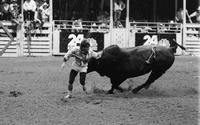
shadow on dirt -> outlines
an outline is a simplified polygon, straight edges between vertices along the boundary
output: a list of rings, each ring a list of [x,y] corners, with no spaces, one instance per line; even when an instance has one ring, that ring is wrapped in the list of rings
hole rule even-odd
[[[97,88],[93,89],[93,92],[95,96],[106,96],[120,98],[135,98],[139,97],[144,98],[142,97],[157,98],[161,98],[178,97],[182,97],[192,95],[198,95],[198,90],[195,88],[172,88],[164,89],[153,86],[152,87],[146,90],[147,89],[142,89],[141,91],[136,94],[133,94],[131,88],[124,88],[124,92],[121,93],[117,91],[114,92],[114,94],[107,94],[106,95],[107,91],[103,90]]]
[[[23,95],[23,93],[18,91],[10,91],[9,96],[10,97],[17,97]]]
[[[151,99],[160,98],[167,98],[178,97],[191,96],[198,95],[198,91],[194,88],[178,89],[177,88],[173,89],[167,89],[163,90],[159,88],[155,87],[153,87],[147,90],[142,90],[138,93],[137,94],[133,94],[129,88],[128,89],[124,89],[124,92],[121,93],[117,91],[114,92],[114,94],[107,94],[107,91],[100,89],[96,88],[89,94],[77,93],[71,98],[66,100],[63,100],[59,101],[59,104],[62,105],[71,105],[83,103],[93,105],[98,105],[105,101],[109,101],[117,99],[123,99],[142,98],[147,98]],[[66,93],[67,92],[62,93],[65,95]]]

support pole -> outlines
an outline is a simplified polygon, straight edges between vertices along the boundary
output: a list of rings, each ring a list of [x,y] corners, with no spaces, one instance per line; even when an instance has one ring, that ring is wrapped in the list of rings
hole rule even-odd
[[[157,21],[156,17],[157,19],[157,11],[156,13],[157,9],[157,0],[153,0],[153,19],[155,23]]]
[[[183,0],[183,14],[184,12],[183,17],[183,35],[182,42],[183,46],[184,46],[186,38],[186,0]]]
[[[176,17],[176,14],[178,9],[177,8],[178,2],[179,1],[175,0],[175,6],[174,17]],[[176,18],[174,18],[174,21],[176,21]]]
[[[53,22],[54,24],[53,20],[53,0],[51,0],[49,1],[50,13],[50,17],[49,18],[50,24],[53,24],[53,25],[50,26],[50,35],[49,33],[50,41],[50,55],[54,54],[53,53],[53,31],[54,27],[53,29],[54,26]]]
[[[129,47],[129,40],[130,30],[129,17],[129,6],[130,0],[127,0],[127,5],[126,6],[127,10],[126,19],[126,28],[127,32],[126,30],[127,34],[127,43],[128,43],[127,47]]]
[[[110,46],[112,43],[112,39],[113,25],[113,0],[110,0]]]

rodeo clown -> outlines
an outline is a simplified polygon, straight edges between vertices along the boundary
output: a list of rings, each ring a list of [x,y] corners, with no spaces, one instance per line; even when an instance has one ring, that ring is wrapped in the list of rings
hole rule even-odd
[[[64,57],[62,66],[60,67],[64,68],[65,67],[65,63],[69,60],[70,57],[74,57],[75,59],[75,60],[72,64],[72,68],[70,72],[69,79],[68,90],[68,94],[63,98],[66,99],[71,98],[72,96],[73,84],[74,80],[78,73],[80,74],[80,84],[82,85],[83,91],[87,93],[87,91],[85,87],[85,82],[86,76],[88,65],[88,60],[92,57],[97,58],[95,59],[100,58],[100,53],[97,53],[91,50],[90,47],[89,39],[83,39],[81,43],[79,48],[77,47],[75,47],[67,52]]]

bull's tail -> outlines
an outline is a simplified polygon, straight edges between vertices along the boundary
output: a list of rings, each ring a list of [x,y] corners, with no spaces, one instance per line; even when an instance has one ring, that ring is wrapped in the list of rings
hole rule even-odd
[[[186,50],[186,48],[176,42],[175,39],[171,40],[175,43],[175,46],[171,47],[170,47],[175,54],[177,47],[179,47],[184,50]]]

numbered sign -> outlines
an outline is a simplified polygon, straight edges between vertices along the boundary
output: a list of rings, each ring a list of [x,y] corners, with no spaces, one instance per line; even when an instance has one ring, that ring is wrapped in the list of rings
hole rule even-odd
[[[145,45],[163,45],[161,46],[171,47],[175,45],[175,43],[171,41],[174,39],[176,40],[176,34],[154,34],[140,33],[136,33],[136,37],[135,44],[136,46]]]
[[[86,36],[88,36],[88,33],[84,32],[75,33],[63,30],[62,31],[61,33],[60,31],[60,43],[59,47],[60,47],[59,49],[60,53],[64,53],[68,51],[68,49],[72,49],[74,47],[79,47],[81,42],[85,37]],[[99,51],[103,49],[104,47],[104,34],[102,33],[90,33],[90,37],[89,40],[91,49],[95,51]]]
[[[77,36],[74,34],[69,34],[68,39],[70,39],[69,44],[68,42],[67,49],[70,50],[74,48],[74,47],[78,47],[83,39],[84,39],[84,35],[82,34],[78,34]]]

